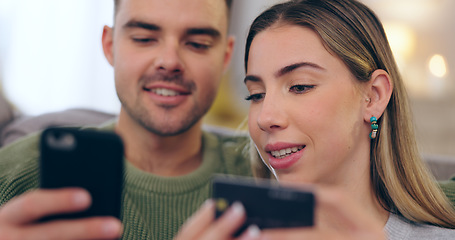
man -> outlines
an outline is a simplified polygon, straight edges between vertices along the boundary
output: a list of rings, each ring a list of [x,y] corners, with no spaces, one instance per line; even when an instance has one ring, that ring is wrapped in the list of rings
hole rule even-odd
[[[114,68],[117,93],[122,105],[117,121],[103,128],[114,130],[122,137],[125,145],[126,164],[122,211],[122,225],[118,219],[102,217],[41,223],[35,222],[42,217],[57,213],[80,211],[90,206],[90,197],[83,189],[40,190],[28,191],[38,187],[38,135],[31,136],[7,147],[0,152],[0,234],[2,239],[115,239],[123,235],[123,239],[171,239],[180,226],[210,195],[210,179],[213,173],[250,175],[250,166],[238,147],[245,138],[236,138],[201,131],[201,119],[210,107],[215,97],[220,80],[230,61],[234,42],[233,38],[228,36],[228,16],[230,1],[216,0],[115,0],[115,28],[104,27],[102,42],[106,58]]]

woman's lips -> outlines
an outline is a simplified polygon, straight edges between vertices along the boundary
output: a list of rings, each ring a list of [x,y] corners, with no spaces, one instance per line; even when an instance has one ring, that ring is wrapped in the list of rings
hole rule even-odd
[[[269,158],[269,162],[271,166],[275,169],[286,169],[291,167],[302,157],[304,149],[305,149],[305,145],[302,145],[298,146],[292,146],[284,147],[278,150],[275,146],[274,150],[270,150],[273,149],[269,147],[267,153]]]

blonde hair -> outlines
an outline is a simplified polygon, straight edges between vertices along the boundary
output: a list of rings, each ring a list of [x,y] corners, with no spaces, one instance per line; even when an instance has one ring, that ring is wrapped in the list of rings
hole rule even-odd
[[[385,34],[382,24],[374,13],[362,3],[354,0],[295,0],[273,6],[256,18],[251,27],[247,38],[245,56],[245,69],[247,70],[248,57],[251,43],[257,34],[275,24],[296,25],[310,28],[319,34],[327,48],[338,56],[346,65],[354,76],[361,82],[368,82],[372,73],[378,69],[383,69],[389,74],[393,87],[391,98],[383,115],[378,121],[379,126],[379,136],[371,142],[370,164],[371,168],[371,179],[376,196],[386,210],[400,214],[410,220],[450,228],[455,228],[455,210],[438,185],[432,174],[430,173],[418,152],[407,94]],[[255,175],[261,177],[271,177],[264,167],[258,167],[258,155],[252,149],[252,158]]]

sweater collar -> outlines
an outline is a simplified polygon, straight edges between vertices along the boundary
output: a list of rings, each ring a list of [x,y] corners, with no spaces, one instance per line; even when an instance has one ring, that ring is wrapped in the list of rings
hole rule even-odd
[[[399,215],[392,213],[390,213],[388,220],[384,228],[384,230],[386,233],[388,237],[393,236],[393,239],[407,239],[407,238],[411,231],[411,222]]]
[[[137,168],[130,163],[125,158],[125,186],[135,189],[164,194],[169,193],[183,193],[188,192],[207,184],[211,179],[213,173],[221,166],[221,157],[218,138],[214,135],[207,132],[203,132],[202,137],[203,158],[200,166],[194,171],[188,174],[176,177],[166,177],[148,173]]]

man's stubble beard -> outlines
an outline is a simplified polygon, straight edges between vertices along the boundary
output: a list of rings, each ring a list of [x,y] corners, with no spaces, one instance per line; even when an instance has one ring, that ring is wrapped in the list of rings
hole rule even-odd
[[[206,95],[204,99],[200,102],[195,101],[192,108],[187,110],[185,114],[179,114],[177,115],[171,111],[177,111],[176,109],[168,108],[164,106],[160,106],[165,112],[164,116],[157,116],[145,107],[143,102],[141,102],[141,98],[137,98],[135,102],[131,105],[121,97],[118,92],[119,99],[124,109],[131,119],[136,122],[148,131],[159,136],[175,136],[184,133],[190,129],[207,113],[211,106],[216,95],[216,90],[214,90],[212,94]]]

